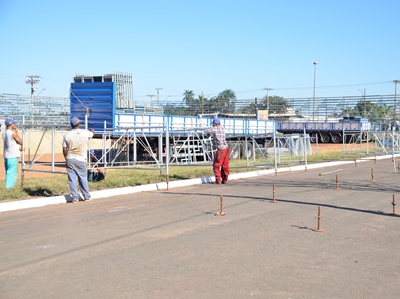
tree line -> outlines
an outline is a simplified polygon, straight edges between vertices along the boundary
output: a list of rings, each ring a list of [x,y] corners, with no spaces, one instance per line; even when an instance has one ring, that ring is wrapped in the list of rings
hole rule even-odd
[[[260,100],[256,99],[252,102],[244,105],[237,102],[237,98],[235,92],[230,89],[226,89],[215,96],[209,98],[203,95],[199,95],[196,97],[195,93],[191,90],[184,90],[182,102],[180,105],[173,104],[167,104],[164,108],[164,113],[168,115],[191,115],[219,113],[232,114],[255,114],[257,110],[261,109],[266,110],[269,108],[270,113],[277,112],[275,113],[284,112],[289,106],[288,101],[282,97],[274,96],[261,98]]]
[[[211,97],[207,97],[201,94],[196,96],[193,90],[184,90],[181,104],[167,104],[164,108],[164,113],[168,115],[192,115],[217,113],[232,114],[247,114],[254,117],[257,110],[268,110],[269,114],[278,114],[287,112],[288,108],[294,108],[287,99],[276,95],[270,96],[265,96],[259,99],[256,98],[249,103],[244,104],[238,102],[235,92],[230,89],[225,89],[216,96]],[[341,109],[329,112],[329,117],[336,117],[336,118],[352,116],[361,116],[367,118],[371,121],[389,121],[394,119],[394,107],[385,103],[374,103],[370,101],[360,101],[354,105],[342,107]]]

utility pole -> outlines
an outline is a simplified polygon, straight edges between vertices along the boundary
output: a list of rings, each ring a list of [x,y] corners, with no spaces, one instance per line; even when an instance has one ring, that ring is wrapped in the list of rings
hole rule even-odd
[[[267,108],[269,114],[269,105],[270,107],[269,98],[269,91],[273,89],[270,88],[264,88],[265,91],[266,89],[267,94],[266,98],[267,102]]]
[[[159,106],[159,90],[162,90],[164,88],[155,88],[155,89],[157,92],[157,106]]]
[[[313,62],[314,68],[314,80],[313,97],[313,115],[312,119],[314,123],[315,120],[315,105],[316,89],[316,65],[320,62]]]
[[[396,112],[397,108],[396,106],[397,104],[397,85],[400,81],[400,80],[394,80],[393,82],[395,83],[395,87],[394,102],[394,127],[396,131],[397,129],[397,110]]]
[[[153,107],[152,101],[152,97],[156,96],[154,95],[146,95],[150,97],[150,107]]]
[[[364,99],[363,104],[364,108],[363,106],[363,116],[365,119],[366,115],[366,88],[364,88],[364,92],[363,95]]]
[[[363,102],[363,115],[362,115],[365,119],[366,113],[366,90],[364,87],[364,90],[359,89],[359,90],[362,94]]]
[[[204,114],[204,96],[203,91],[201,95],[202,110],[202,114]]]
[[[31,122],[33,125],[34,121],[34,92],[38,89],[34,87],[34,85],[39,83],[40,81],[40,76],[36,75],[28,75],[27,77],[30,79],[26,80],[26,83],[31,85],[31,107],[30,111],[31,117]]]

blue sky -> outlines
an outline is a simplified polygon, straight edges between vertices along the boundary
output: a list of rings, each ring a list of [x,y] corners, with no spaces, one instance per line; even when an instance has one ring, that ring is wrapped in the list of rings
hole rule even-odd
[[[360,96],[365,88],[367,95],[394,94],[394,79],[400,79],[400,17],[400,0],[369,1],[347,0],[326,1],[296,0],[282,1],[255,0],[149,1],[123,0],[106,1],[0,0],[0,35],[2,43],[0,47],[0,93],[30,94],[30,87],[25,82],[28,75],[41,75],[38,91],[44,89],[41,95],[68,97],[70,84],[76,74],[100,75],[117,72],[132,73],[134,81],[134,96],[136,103],[149,102],[149,94],[156,94],[155,88],[163,88],[160,92],[160,101],[181,100],[183,92],[188,89],[193,90],[197,97],[203,92],[205,96],[211,97],[226,89],[232,89],[239,99],[262,98],[266,93],[265,88],[272,88],[269,94],[288,98],[313,97],[314,61],[320,62],[316,67],[316,97]]]

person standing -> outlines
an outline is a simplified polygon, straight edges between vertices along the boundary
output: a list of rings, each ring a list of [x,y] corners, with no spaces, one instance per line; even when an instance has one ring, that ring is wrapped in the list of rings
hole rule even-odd
[[[80,129],[81,123],[80,118],[74,117],[71,120],[71,131],[64,135],[63,146],[63,154],[65,158],[71,197],[72,197],[72,203],[77,203],[80,197],[77,188],[77,178],[83,197],[84,201],[90,200],[91,196],[89,190],[87,178],[87,148],[88,140],[93,137],[93,130]]]
[[[17,181],[18,177],[18,166],[20,154],[22,150],[23,141],[18,134],[18,130],[15,126],[15,121],[11,118],[7,118],[4,123],[5,123],[6,129],[4,133],[3,132],[4,151],[3,155],[4,159],[5,172],[5,184],[7,189],[13,188]]]
[[[226,184],[228,180],[229,172],[229,148],[226,141],[225,134],[225,129],[221,126],[221,122],[218,118],[214,118],[212,123],[212,127],[206,130],[205,133],[208,137],[212,137],[213,150],[215,151],[213,163],[213,169],[215,177],[215,184]]]

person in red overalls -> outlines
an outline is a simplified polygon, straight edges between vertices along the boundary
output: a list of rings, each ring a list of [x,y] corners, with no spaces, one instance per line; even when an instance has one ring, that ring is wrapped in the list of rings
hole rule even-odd
[[[225,136],[225,129],[221,126],[221,122],[218,118],[214,118],[212,123],[212,127],[206,130],[205,133],[208,137],[211,136],[212,138],[213,149],[215,152],[213,163],[213,169],[215,177],[215,184],[226,184],[228,180],[229,172],[229,148],[226,141]]]

